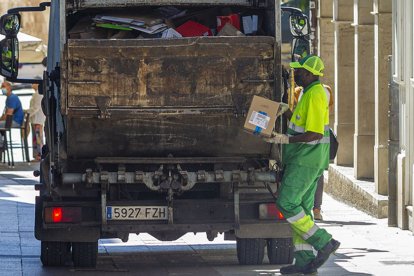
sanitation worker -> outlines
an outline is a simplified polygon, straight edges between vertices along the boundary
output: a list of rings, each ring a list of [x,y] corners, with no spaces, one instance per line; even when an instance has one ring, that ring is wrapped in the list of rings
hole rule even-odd
[[[314,222],[312,211],[317,182],[329,163],[329,111],[326,93],[318,78],[323,75],[324,64],[318,56],[310,55],[297,62],[290,63],[291,67],[295,69],[295,83],[304,88],[303,93],[293,113],[289,109],[288,105],[282,103],[277,115],[284,113],[290,122],[286,135],[274,132],[271,138],[264,138],[269,143],[282,144],[284,172],[282,182],[276,204],[291,226],[293,231],[294,257],[295,261],[293,265],[282,267],[280,271],[282,275],[291,274],[309,274],[316,273],[318,268],[324,264],[332,253],[338,249],[340,243],[336,240],[324,229],[319,228]],[[316,257],[313,250],[317,252]]]
[[[318,220],[322,221],[323,219],[321,208],[322,204],[323,194],[324,182],[324,178],[323,173],[317,182],[317,186],[314,199],[313,214],[313,216],[314,220]],[[329,112],[332,112],[333,110],[334,101],[333,96],[333,92],[330,86],[323,84],[327,98],[329,108]],[[298,86],[295,88],[294,99],[294,106],[296,107],[299,100],[303,94],[303,87]]]

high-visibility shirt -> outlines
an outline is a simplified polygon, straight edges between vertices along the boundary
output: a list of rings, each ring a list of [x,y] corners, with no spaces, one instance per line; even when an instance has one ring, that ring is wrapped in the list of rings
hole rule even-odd
[[[329,110],[327,98],[325,90],[320,81],[315,81],[306,88],[295,109],[291,118],[287,132],[287,136],[295,136],[309,131],[322,134],[324,136],[319,140],[304,143],[294,143],[283,145],[283,164],[298,164],[304,166],[320,169],[324,169],[328,167],[329,161]]]
[[[333,92],[330,86],[325,84],[323,84],[323,86],[325,90],[329,107],[329,111],[333,113],[334,97]],[[297,86],[294,91],[294,106],[296,106],[299,100],[303,94],[303,87]]]

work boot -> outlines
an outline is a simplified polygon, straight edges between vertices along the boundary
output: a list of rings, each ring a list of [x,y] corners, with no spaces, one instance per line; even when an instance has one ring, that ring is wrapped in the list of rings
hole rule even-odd
[[[309,275],[317,273],[317,269],[311,264],[313,263],[310,263],[304,266],[291,265],[283,267],[280,269],[280,273],[283,275],[295,274],[298,275],[302,274]]]
[[[313,261],[312,264],[315,269],[317,269],[323,265],[329,258],[332,253],[336,253],[334,252],[339,248],[340,244],[340,242],[334,239],[331,239],[322,249],[318,250],[317,256],[316,257]]]
[[[314,208],[313,210],[314,220],[317,220],[322,221],[323,219],[323,215],[322,217],[321,210],[318,208]]]

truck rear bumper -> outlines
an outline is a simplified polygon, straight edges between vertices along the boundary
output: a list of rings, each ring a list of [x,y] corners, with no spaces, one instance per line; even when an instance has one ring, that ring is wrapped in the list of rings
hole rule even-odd
[[[122,232],[137,233],[144,232],[148,233],[157,232],[169,232],[169,231],[186,233],[189,232],[216,232],[220,233],[234,231],[235,236],[239,238],[291,238],[291,228],[287,222],[276,222],[272,221],[264,222],[257,221],[244,224],[241,224],[237,230],[234,223],[197,224],[185,224],[163,225],[145,225],[127,224],[119,225],[106,225],[102,226],[102,230],[106,232]]]
[[[174,233],[179,236],[189,232],[231,233],[240,238],[283,238],[291,236],[291,232],[290,227],[285,220],[259,220],[257,217],[257,202],[241,202],[240,207],[240,220],[236,223],[234,212],[233,200],[182,200],[174,202],[174,220],[155,221],[147,220],[109,220],[104,222],[99,219],[101,217],[101,210],[99,203],[91,204],[91,202],[49,202],[42,202],[38,197],[36,201],[36,218],[35,235],[38,240],[80,241],[89,241],[107,237],[123,237],[129,233]],[[45,217],[44,208],[54,206],[62,207],[83,206],[82,209],[89,208],[88,213],[96,213],[95,217],[75,223],[45,223]],[[139,202],[129,202],[128,205],[163,205],[158,201],[141,201]]]

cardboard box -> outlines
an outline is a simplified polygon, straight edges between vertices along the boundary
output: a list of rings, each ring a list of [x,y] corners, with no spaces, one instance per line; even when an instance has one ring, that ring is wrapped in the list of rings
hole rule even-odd
[[[276,115],[279,107],[279,103],[259,96],[255,95],[250,106],[246,119],[244,126],[244,129],[254,134],[266,137],[270,137],[274,128],[275,123],[276,119]]]

